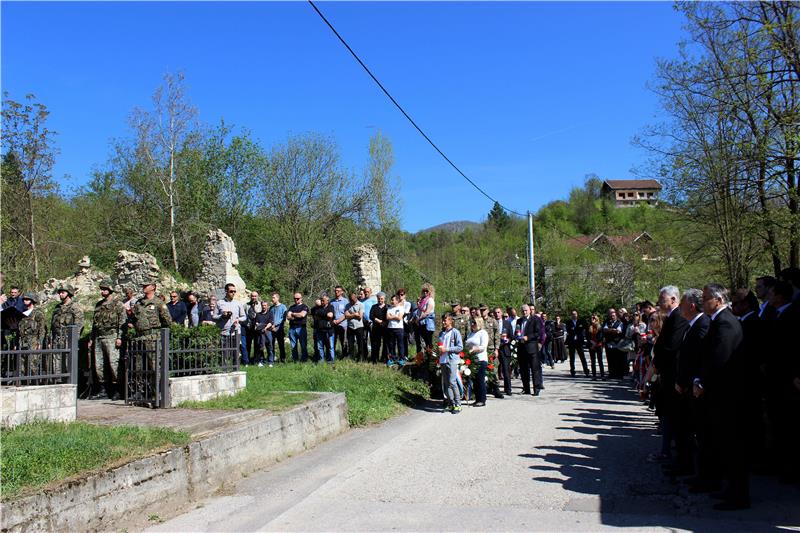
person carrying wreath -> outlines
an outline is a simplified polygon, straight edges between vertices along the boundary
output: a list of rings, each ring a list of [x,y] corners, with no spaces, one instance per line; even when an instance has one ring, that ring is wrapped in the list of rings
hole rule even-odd
[[[452,314],[447,313],[442,316],[443,329],[439,336],[439,363],[441,370],[442,389],[444,394],[444,409],[456,414],[461,413],[461,399],[464,393],[464,388],[458,372],[458,368],[460,359],[459,354],[463,349],[463,342],[460,332],[455,328]]]
[[[488,334],[484,329],[484,320],[480,317],[470,318],[470,326],[471,332],[466,341],[466,346],[469,354],[478,359],[478,370],[475,377],[475,392],[476,398],[473,407],[480,407],[485,406],[487,389],[486,384],[486,373],[489,362],[487,349],[488,345]]]

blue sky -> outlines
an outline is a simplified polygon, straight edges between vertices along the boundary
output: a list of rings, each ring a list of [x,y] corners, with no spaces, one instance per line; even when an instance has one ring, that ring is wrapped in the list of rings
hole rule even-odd
[[[184,71],[190,98],[205,123],[225,122],[249,129],[267,148],[291,135],[314,130],[336,138],[346,166],[360,173],[366,162],[369,137],[378,128],[393,141],[396,161],[394,172],[401,180],[402,226],[410,232],[451,220],[482,220],[492,205],[449,167],[399,113],[305,2],[275,3],[78,3],[2,2],[2,86],[15,100],[33,92],[51,111],[50,127],[59,132],[55,176],[67,189],[85,184],[93,168],[102,168],[110,153],[110,140],[130,135],[126,120],[134,106],[147,106],[165,71]],[[680,17],[667,2],[578,3],[320,2],[320,9],[407,111],[460,168],[504,204],[517,211],[534,210],[551,200],[563,198],[591,172],[610,179],[625,179],[647,156],[629,142],[645,125],[658,120],[658,101],[645,85],[653,79],[656,57],[673,57],[682,34]]]

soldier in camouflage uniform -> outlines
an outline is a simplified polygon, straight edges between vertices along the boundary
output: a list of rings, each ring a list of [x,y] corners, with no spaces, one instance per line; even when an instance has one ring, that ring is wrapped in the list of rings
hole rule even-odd
[[[102,299],[95,305],[92,330],[89,342],[89,349],[93,356],[95,376],[100,377],[102,371],[103,380],[106,394],[99,393],[92,398],[104,398],[119,399],[120,391],[117,385],[117,379],[120,362],[120,348],[122,344],[122,329],[126,321],[126,314],[123,304],[113,296],[113,282],[109,279],[104,279],[100,285]]]
[[[22,300],[26,308],[25,315],[18,323],[19,330],[20,348],[23,349],[38,350],[42,348],[42,342],[46,334],[46,321],[44,315],[41,310],[35,307],[38,302],[38,298],[34,293],[28,292],[23,295]],[[37,353],[28,356],[28,371],[30,375],[36,375],[41,373],[41,354]]]
[[[461,304],[455,303],[452,306],[453,328],[457,330],[462,334],[462,338],[466,338],[463,335],[464,331],[469,329],[468,317],[466,317],[462,312]]]
[[[74,300],[75,290],[73,285],[62,285],[57,288],[57,293],[61,301],[55,308],[51,320],[51,327],[50,331],[52,342],[51,348],[67,348],[68,339],[67,335],[69,326],[77,326],[76,334],[80,335],[84,320],[83,312]],[[52,362],[57,368],[60,364],[60,372],[64,373],[69,372],[66,354]],[[56,371],[56,368],[51,369]]]
[[[154,340],[158,339],[158,333],[160,328],[165,328],[170,326],[172,322],[168,309],[165,303],[155,295],[156,287],[155,283],[147,283],[142,285],[144,297],[135,303],[133,310],[132,325],[135,329],[136,335],[136,339],[145,340]]]
[[[63,285],[58,287],[57,292],[61,302],[55,307],[51,321],[51,336],[55,347],[65,347],[67,340],[67,326],[78,326],[78,335],[82,328],[84,320],[84,316],[83,312],[74,300],[75,289],[70,285]]]

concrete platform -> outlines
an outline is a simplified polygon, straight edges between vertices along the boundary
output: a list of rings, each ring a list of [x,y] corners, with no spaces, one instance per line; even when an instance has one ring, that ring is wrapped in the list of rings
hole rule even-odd
[[[169,409],[154,409],[129,405],[125,405],[124,401],[98,400],[79,400],[77,408],[77,421],[101,425],[124,425],[154,427],[164,427],[187,432],[194,437],[221,430],[226,427],[262,417],[269,412],[262,410],[234,410],[230,411],[216,410],[171,408]]]

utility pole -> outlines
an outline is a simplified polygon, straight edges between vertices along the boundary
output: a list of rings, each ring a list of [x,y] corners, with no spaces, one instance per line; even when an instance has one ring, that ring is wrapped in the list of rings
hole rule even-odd
[[[527,212],[528,218],[528,256],[529,278],[530,299],[529,303],[535,305],[535,258],[534,251],[533,228],[533,214],[529,211]]]

